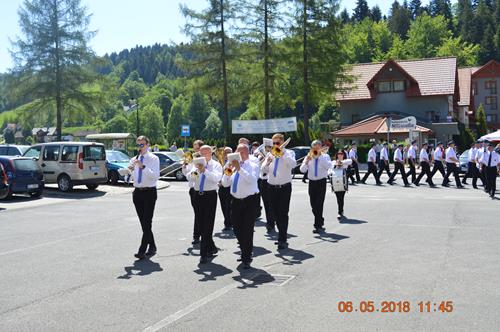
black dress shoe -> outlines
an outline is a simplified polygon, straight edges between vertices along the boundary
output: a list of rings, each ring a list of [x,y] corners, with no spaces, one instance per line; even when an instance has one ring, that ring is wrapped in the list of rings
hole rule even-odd
[[[477,186],[473,186],[474,189],[478,189],[478,187]]]
[[[286,242],[279,242],[278,246],[278,250],[280,250],[287,249],[288,247],[288,243]]]
[[[138,253],[134,254],[135,257],[139,259],[143,259],[147,257],[146,256],[144,253]]]
[[[155,248],[154,250],[148,250],[145,255],[149,257],[151,257],[155,255],[156,255],[157,252]]]
[[[200,239],[198,238],[193,238],[193,241],[190,243],[193,245],[199,244],[200,243]]]
[[[414,184],[413,182],[414,185],[418,187],[419,185],[420,187],[420,184],[415,182]]]

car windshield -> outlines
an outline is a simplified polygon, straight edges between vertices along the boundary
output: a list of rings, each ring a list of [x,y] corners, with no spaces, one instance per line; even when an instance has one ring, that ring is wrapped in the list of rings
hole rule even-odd
[[[29,146],[18,146],[18,148],[21,152],[21,155],[25,155],[23,154],[31,147]]]
[[[108,162],[115,163],[128,163],[130,160],[130,158],[124,153],[120,151],[110,150],[112,151],[107,150],[109,151],[106,151],[106,158]]]
[[[180,160],[179,156],[175,153],[166,153],[166,154],[169,158],[175,162],[180,161]]]
[[[39,167],[36,161],[32,159],[15,159],[14,161],[14,165],[16,170],[25,171],[38,171]]]

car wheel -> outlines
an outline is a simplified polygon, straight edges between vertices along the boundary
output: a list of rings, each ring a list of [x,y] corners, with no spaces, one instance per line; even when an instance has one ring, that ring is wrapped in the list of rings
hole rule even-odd
[[[85,186],[90,190],[94,190],[99,186],[96,184],[90,184]]]
[[[0,192],[0,200],[7,199],[11,198],[12,197],[12,193],[11,193],[10,189],[6,188],[8,189],[4,190],[1,194]]]
[[[41,190],[39,191],[34,192],[30,193],[29,192],[30,197],[35,198],[37,198],[41,196],[42,195],[42,191]]]
[[[108,173],[108,179],[110,183],[114,185],[118,184],[119,178],[119,174],[115,171],[113,170]]]
[[[183,173],[182,174],[182,170],[178,170],[177,172],[176,170],[175,177],[178,181],[186,180],[185,179],[185,177]]]
[[[72,185],[71,180],[68,175],[67,175],[64,174],[59,177],[57,182],[59,190],[63,192],[67,192],[71,190],[72,189]]]

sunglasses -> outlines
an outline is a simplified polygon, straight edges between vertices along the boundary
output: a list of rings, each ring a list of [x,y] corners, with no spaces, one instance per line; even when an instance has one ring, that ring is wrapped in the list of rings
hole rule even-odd
[[[273,142],[273,145],[281,145],[281,142]]]
[[[142,143],[140,144],[136,144],[136,147],[141,148],[142,148],[146,145]]]

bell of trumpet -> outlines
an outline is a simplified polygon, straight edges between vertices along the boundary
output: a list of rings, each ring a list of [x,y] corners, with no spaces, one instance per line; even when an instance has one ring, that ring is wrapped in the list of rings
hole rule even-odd
[[[221,148],[217,148],[214,153],[216,158],[219,163],[223,166],[225,165],[224,150],[226,148],[222,147]]]
[[[273,146],[271,153],[274,157],[278,158],[283,156],[285,147],[288,145],[291,140],[290,136],[281,146]]]
[[[192,152],[190,151],[186,151],[183,156],[182,160],[183,164],[190,164],[192,161],[194,157]]]
[[[233,168],[229,167],[226,167],[224,170],[224,174],[227,176],[231,176],[234,172]]]

